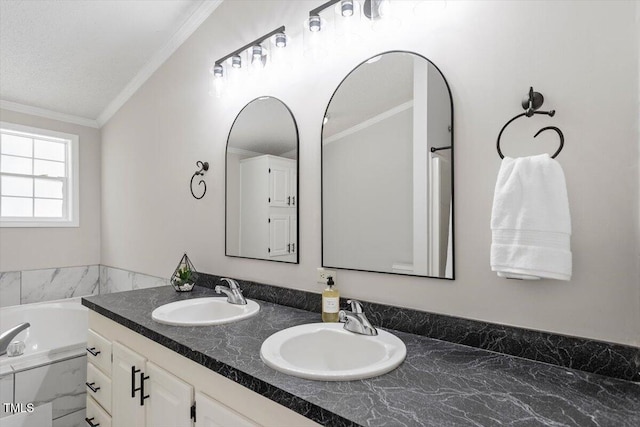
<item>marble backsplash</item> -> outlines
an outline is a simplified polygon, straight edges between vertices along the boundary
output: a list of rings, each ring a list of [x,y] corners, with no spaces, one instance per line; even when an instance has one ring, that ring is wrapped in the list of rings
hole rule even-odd
[[[70,298],[90,295],[101,294],[169,285],[169,280],[143,274],[101,265],[84,266],[5,272],[0,272],[0,307]]]

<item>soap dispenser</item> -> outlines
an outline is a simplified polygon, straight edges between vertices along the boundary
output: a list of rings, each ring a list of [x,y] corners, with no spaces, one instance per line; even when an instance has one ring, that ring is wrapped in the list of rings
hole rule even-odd
[[[322,294],[322,318],[323,322],[339,322],[339,293],[334,287],[334,283],[333,279],[330,275],[327,280],[327,286],[324,290]]]

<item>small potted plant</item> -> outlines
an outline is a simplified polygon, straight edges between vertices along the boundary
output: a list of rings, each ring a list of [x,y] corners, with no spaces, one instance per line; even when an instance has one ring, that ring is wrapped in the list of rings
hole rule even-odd
[[[170,281],[175,290],[179,292],[187,292],[192,290],[198,277],[198,274],[186,253],[185,253],[173,274]]]

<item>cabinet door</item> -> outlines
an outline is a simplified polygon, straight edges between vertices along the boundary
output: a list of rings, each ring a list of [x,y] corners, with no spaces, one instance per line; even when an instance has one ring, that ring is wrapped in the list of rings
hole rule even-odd
[[[113,357],[112,376],[112,422],[114,426],[145,426],[145,408],[141,405],[140,398],[141,390],[135,390],[140,388],[141,373],[144,373],[146,359],[137,353],[114,341],[112,348]]]
[[[192,425],[190,412],[193,399],[193,387],[161,368],[151,362],[147,362],[145,374],[150,377],[145,383],[145,391],[150,397],[145,401],[146,415],[146,425],[149,427],[191,427]]]
[[[291,244],[290,249],[290,253],[294,254],[297,253],[298,248],[297,239],[297,216],[293,215],[290,216],[289,226],[290,232],[289,230],[290,244]]]
[[[295,167],[290,168],[290,176],[289,181],[290,179],[289,191],[291,199],[291,203],[290,206],[293,207],[297,206],[297,171]]]
[[[277,165],[271,165],[269,175],[269,206],[286,207],[290,206],[291,202],[289,183],[290,173],[289,168]]]
[[[290,228],[288,215],[271,215],[269,223],[269,253],[270,257],[282,256],[290,254],[289,229]]]
[[[195,395],[196,409],[196,418],[195,427],[258,427],[258,425],[229,408],[204,394],[197,391]]]

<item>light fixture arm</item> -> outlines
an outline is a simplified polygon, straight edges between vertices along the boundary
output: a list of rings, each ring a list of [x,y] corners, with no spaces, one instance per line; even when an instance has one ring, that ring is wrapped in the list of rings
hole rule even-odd
[[[285,26],[282,26],[268,33],[238,49],[231,53],[219,59],[215,63],[215,65],[220,65],[226,60],[236,55],[237,55],[253,46],[261,43],[271,37],[279,33],[285,33]]]
[[[339,2],[341,0],[330,0],[309,12],[309,16],[319,16],[319,13],[329,7]]]

